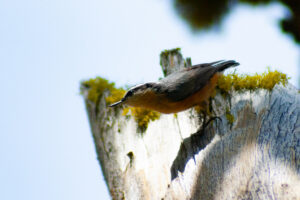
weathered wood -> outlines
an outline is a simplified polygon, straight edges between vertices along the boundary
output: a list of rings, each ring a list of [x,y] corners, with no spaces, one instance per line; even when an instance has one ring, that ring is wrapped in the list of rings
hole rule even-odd
[[[195,110],[191,109],[180,113],[176,117],[172,114],[162,115],[160,119],[150,123],[145,133],[141,135],[137,131],[137,125],[133,118],[127,118],[121,114],[121,109],[108,109],[105,100],[106,93],[102,96],[98,106],[85,99],[89,119],[99,161],[107,184],[113,199],[268,199],[300,199],[300,97],[297,90],[291,84],[286,87],[277,84],[272,92],[261,90],[241,94],[233,93],[231,98],[224,99],[221,95],[217,95],[212,103],[216,115],[220,116],[221,120],[215,120],[203,132],[201,128],[201,119]],[[226,119],[226,110],[228,106],[235,119],[232,125]],[[81,88],[86,98],[87,88]],[[175,62],[183,63],[182,56]]]

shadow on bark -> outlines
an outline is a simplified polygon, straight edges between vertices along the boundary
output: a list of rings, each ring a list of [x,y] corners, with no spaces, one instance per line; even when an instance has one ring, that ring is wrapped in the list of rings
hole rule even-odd
[[[226,171],[231,167],[234,160],[245,146],[255,143],[261,126],[261,117],[256,115],[252,107],[248,103],[241,101],[240,104],[243,104],[243,111],[240,111],[237,118],[236,126],[234,129],[225,131],[224,125],[218,127],[218,134],[222,135],[220,140],[214,144],[210,149],[210,151],[206,154],[198,171],[199,177],[195,180],[197,180],[196,184],[192,193],[191,199],[214,199],[219,189],[218,184],[223,182]],[[248,199],[244,194],[245,199]]]
[[[176,157],[172,164],[171,169],[171,180],[173,180],[178,177],[178,171],[183,172],[187,163],[190,159],[194,159],[194,156],[208,145],[211,141],[215,135],[215,133],[213,130],[212,125],[207,126],[205,130],[204,133],[201,127],[197,132],[193,134],[192,133],[190,137],[184,139],[180,146],[180,148]]]

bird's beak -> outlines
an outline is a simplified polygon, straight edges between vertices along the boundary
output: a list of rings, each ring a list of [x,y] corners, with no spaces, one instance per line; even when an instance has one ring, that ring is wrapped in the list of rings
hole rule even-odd
[[[109,107],[114,107],[122,103],[124,101],[121,100],[113,104],[109,105]]]

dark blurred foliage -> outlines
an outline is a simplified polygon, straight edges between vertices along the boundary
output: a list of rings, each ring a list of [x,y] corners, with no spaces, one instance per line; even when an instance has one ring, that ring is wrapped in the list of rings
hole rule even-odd
[[[291,33],[298,44],[300,44],[300,0],[280,0],[281,3],[285,5],[289,9],[291,13],[290,16],[286,16],[286,18],[282,19],[281,22],[281,27],[283,31],[287,33]]]
[[[175,0],[175,6],[180,15],[189,23],[194,30],[208,29],[215,25],[219,25],[226,13],[228,13],[230,6],[230,0]]]
[[[224,18],[229,12],[237,3],[241,3],[248,4],[255,6],[264,5],[271,3],[279,2],[288,8],[290,12],[280,21],[281,29],[286,33],[291,34],[296,42],[300,45],[300,0],[175,0],[174,4],[177,11],[182,18],[188,22],[193,30],[206,30],[216,26],[219,26]]]
[[[264,4],[268,4],[269,3],[274,2],[274,0],[240,0],[235,2],[245,3],[253,5],[259,5],[260,3],[260,5]]]

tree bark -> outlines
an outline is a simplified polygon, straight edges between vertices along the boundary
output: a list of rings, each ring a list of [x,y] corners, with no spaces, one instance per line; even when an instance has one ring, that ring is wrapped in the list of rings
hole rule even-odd
[[[98,106],[85,98],[86,107],[100,165],[110,192],[112,199],[240,199],[300,199],[300,98],[297,90],[291,85],[284,87],[278,84],[271,92],[264,90],[258,90],[254,92],[232,93],[231,98],[224,98],[218,94],[213,101],[213,108],[215,115],[221,117],[211,122],[204,130],[202,126],[202,119],[194,108],[177,114],[161,115],[160,119],[150,123],[145,133],[141,134],[137,132],[137,125],[133,118],[127,118],[121,114],[121,109],[114,109],[108,108],[105,102],[106,92],[102,95]],[[179,52],[163,58],[161,64],[168,63],[179,63],[183,67],[185,62]],[[228,107],[234,118],[233,124],[229,122],[227,115]],[[89,93],[87,88],[81,87],[84,97]]]

